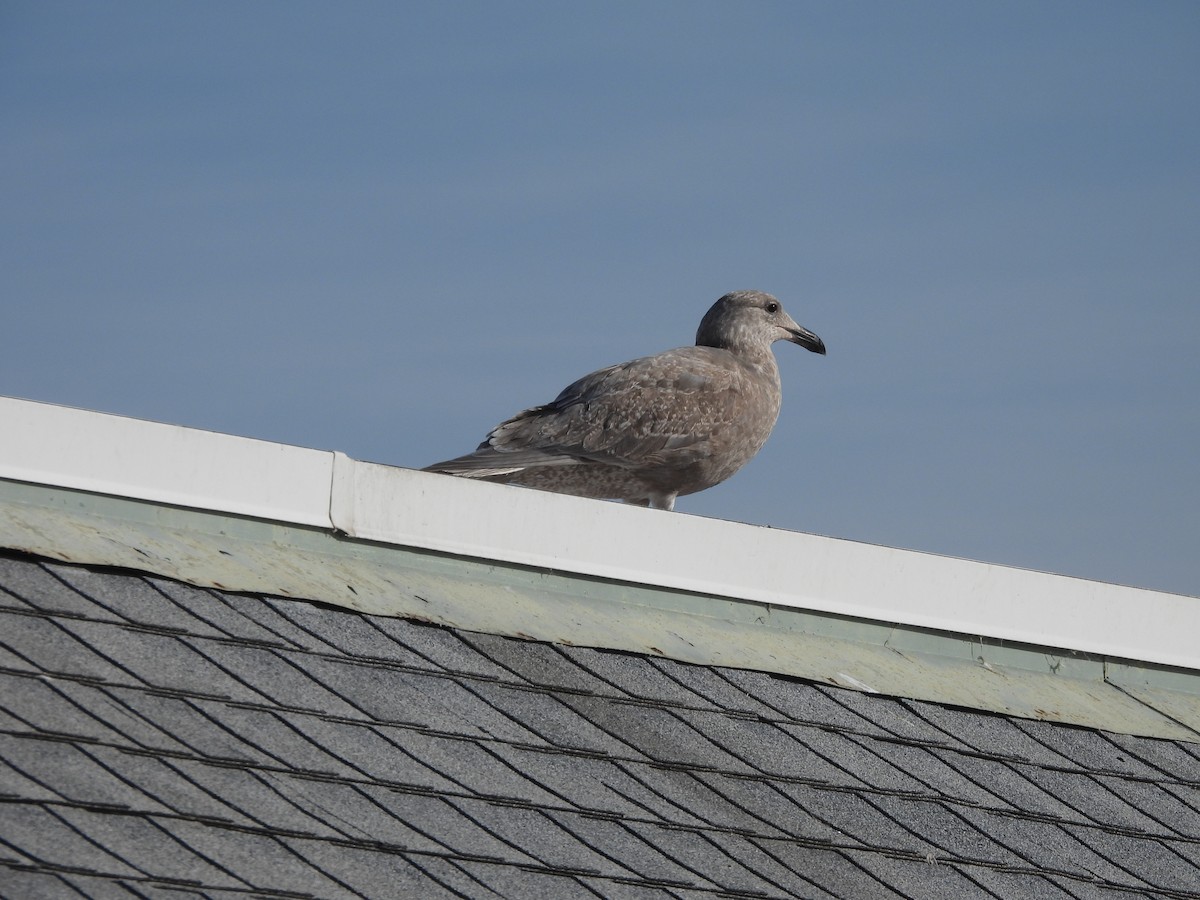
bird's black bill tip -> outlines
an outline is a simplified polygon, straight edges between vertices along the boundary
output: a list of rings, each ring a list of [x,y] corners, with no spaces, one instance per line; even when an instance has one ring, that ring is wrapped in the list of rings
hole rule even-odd
[[[796,329],[789,329],[792,335],[788,340],[820,355],[826,355],[826,348],[824,343],[821,338],[814,333],[804,328],[798,328]]]

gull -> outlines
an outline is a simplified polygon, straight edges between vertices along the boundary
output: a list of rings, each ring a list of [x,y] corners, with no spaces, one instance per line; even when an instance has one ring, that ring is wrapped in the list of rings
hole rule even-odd
[[[743,290],[725,294],[703,315],[694,344],[597,370],[567,386],[552,402],[527,409],[496,426],[474,452],[425,467],[428,471],[671,510],[677,497],[692,494],[725,481],[757,454],[773,430],[781,407],[781,382],[772,344],[783,339],[822,355],[827,351],[822,339],[790,318],[776,297],[759,291]]]

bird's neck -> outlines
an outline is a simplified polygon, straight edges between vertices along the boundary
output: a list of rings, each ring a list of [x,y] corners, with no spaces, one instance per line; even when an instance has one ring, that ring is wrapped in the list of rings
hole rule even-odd
[[[770,347],[759,347],[755,346],[732,350],[735,357],[746,367],[779,383],[780,377],[776,358]]]

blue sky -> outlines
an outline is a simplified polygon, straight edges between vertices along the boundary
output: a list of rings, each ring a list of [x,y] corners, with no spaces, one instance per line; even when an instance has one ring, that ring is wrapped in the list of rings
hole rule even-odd
[[[768,447],[730,482],[679,502],[681,511],[1200,595],[1200,5],[1195,2],[647,3],[7,3],[0,7],[0,288],[7,326],[0,331],[0,393],[310,446],[414,468],[473,448],[494,424],[600,366],[692,342],[701,315],[722,292],[745,287],[771,291],[830,347],[825,359],[780,343],[785,409]]]

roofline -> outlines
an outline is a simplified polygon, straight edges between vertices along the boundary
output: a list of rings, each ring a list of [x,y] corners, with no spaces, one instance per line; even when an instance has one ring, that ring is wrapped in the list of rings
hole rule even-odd
[[[1200,671],[1195,635],[1200,632],[1200,602],[1197,598],[851,541],[509,487],[354,460],[339,452],[322,451],[0,396],[0,478],[336,531],[360,540],[502,562],[653,587],[700,593],[812,611]]]

